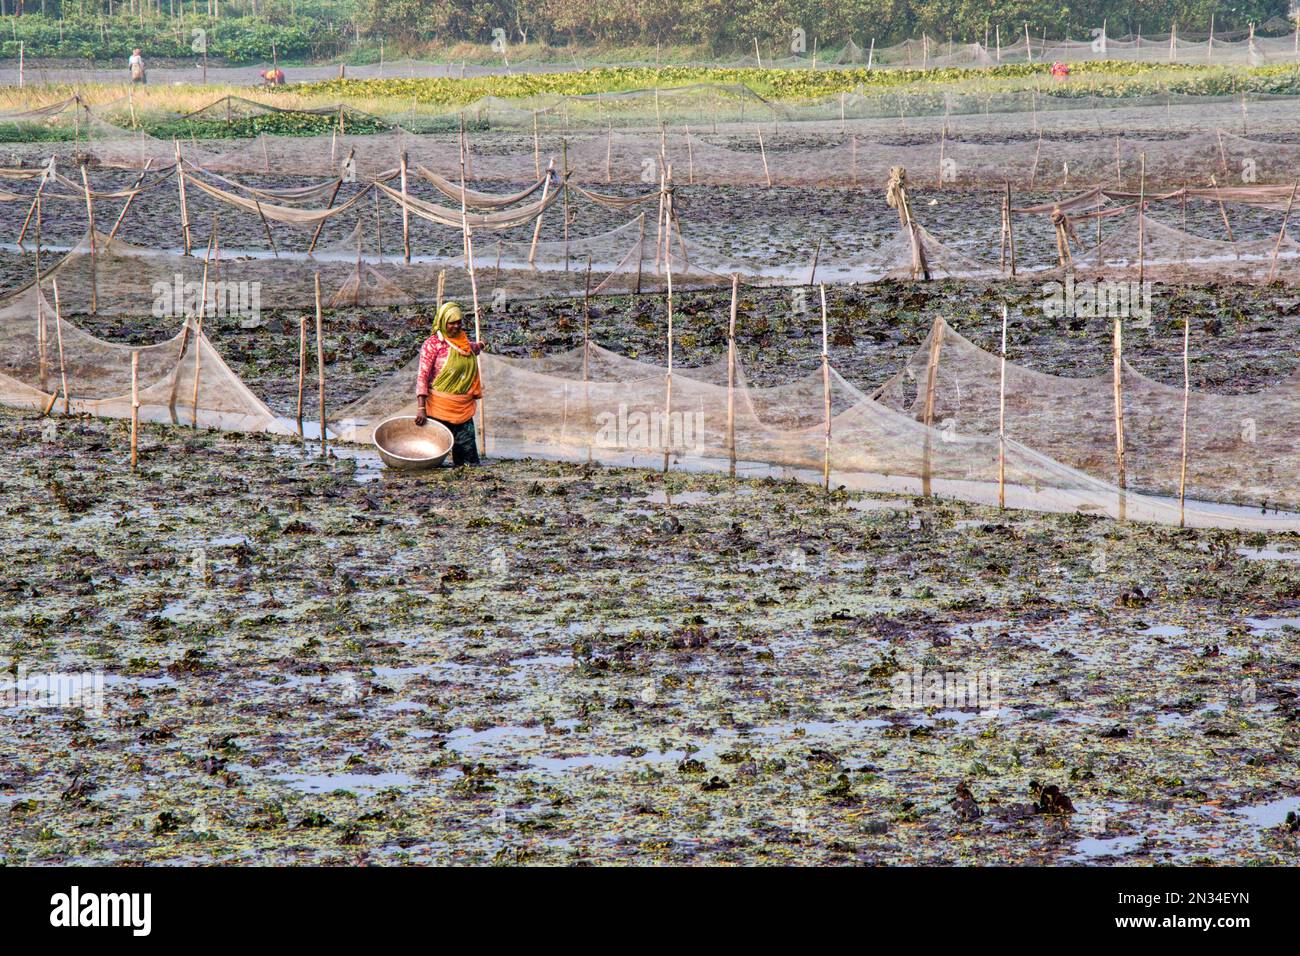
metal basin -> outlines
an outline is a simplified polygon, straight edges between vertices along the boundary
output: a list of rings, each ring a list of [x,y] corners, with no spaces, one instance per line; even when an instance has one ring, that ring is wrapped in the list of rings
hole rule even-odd
[[[418,471],[439,467],[450,452],[453,444],[453,436],[445,426],[431,419],[427,420],[423,426],[416,426],[414,416],[399,416],[382,421],[374,430],[373,441],[382,460],[389,467],[394,469]]]

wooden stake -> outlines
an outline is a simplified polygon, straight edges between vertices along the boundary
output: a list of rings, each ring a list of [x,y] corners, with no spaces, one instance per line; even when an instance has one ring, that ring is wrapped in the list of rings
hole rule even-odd
[[[541,179],[540,154],[540,142],[539,138],[537,110],[533,109],[534,152],[536,178]]]
[[[758,138],[765,176],[766,184],[768,188],[772,188],[772,182],[760,126],[755,126]]]
[[[444,297],[446,274],[445,269],[439,271],[436,290],[436,308],[440,309],[443,303]]]
[[[56,338],[59,362],[59,368],[62,392],[64,400],[64,415],[70,414],[70,402],[66,374],[66,367],[61,327],[61,309],[57,278],[53,278],[52,284],[54,299],[56,326]],[[48,415],[49,406],[45,411]],[[53,397],[50,406],[53,406]]]
[[[943,337],[944,324],[942,318],[937,318],[932,328],[931,339],[927,367],[927,379],[923,421],[926,427],[924,441],[922,472],[922,496],[931,497],[931,455],[935,394]]]
[[[174,139],[176,172],[178,180],[179,200],[181,209],[183,249],[186,256],[191,255],[191,235],[185,187],[185,178],[179,142]]]
[[[561,187],[563,191],[562,202],[564,254],[565,262],[565,272],[569,272],[569,191],[568,187],[569,169],[567,161],[567,137],[562,142],[562,180]]]
[[[1123,521],[1126,517],[1126,502],[1125,498],[1126,476],[1122,373],[1122,319],[1117,315],[1114,320],[1113,343],[1114,415],[1116,446],[1117,486],[1119,490],[1118,505],[1118,520]]]
[[[530,266],[534,265],[537,244],[538,244],[543,215],[540,211],[535,222],[528,260]],[[548,164],[545,181],[543,185],[542,205],[544,209],[549,193],[549,188],[551,177],[551,173],[554,167],[554,161],[552,157]]]
[[[140,404],[139,400],[138,383],[139,350],[132,350],[131,357],[131,419],[130,442],[130,462],[132,471],[136,471],[138,466],[138,444],[139,412]]]
[[[81,173],[88,216],[88,229],[90,242],[91,288],[91,314],[97,313],[97,279],[96,232],[92,197],[85,165],[81,164]]]
[[[314,275],[315,322],[318,380],[318,405],[321,457],[324,461],[328,459],[325,393],[325,363],[323,345],[323,322],[321,306],[320,278],[318,270]]]
[[[1211,184],[1214,189],[1217,202],[1225,228],[1228,242],[1234,242],[1232,231],[1215,177],[1211,177]]]
[[[1145,258],[1144,240],[1145,236],[1145,151],[1140,156],[1140,185],[1138,209],[1138,253],[1139,257],[1138,280],[1140,285],[1144,280]]]
[[[308,251],[309,256],[313,252],[324,226],[326,220],[322,218],[315,228]],[[337,197],[344,179],[341,172],[339,178],[333,188],[326,208],[331,209]],[[355,151],[353,146],[344,162],[344,167],[348,166],[352,161]]]
[[[674,342],[673,291],[671,261],[670,256],[665,256],[665,264],[667,283],[667,365],[664,427],[665,431],[663,472],[668,473],[671,447],[671,433],[672,381]],[[672,194],[667,195],[665,216],[671,224],[672,210]]]
[[[588,443],[588,462],[592,460],[593,451],[590,439],[591,417],[589,395],[590,328],[591,265],[591,256],[587,255],[584,298],[583,341],[583,399],[584,403],[583,422],[583,430],[589,436]]]
[[[822,320],[822,351],[821,358],[824,400],[824,439],[823,484],[824,492],[829,493],[831,440],[832,432],[830,374],[828,344],[828,315],[825,286],[823,283],[820,287],[820,296]]]
[[[21,249],[25,237],[28,226],[34,214],[38,209],[44,188],[51,176],[48,172],[42,176],[38,188],[25,220],[17,240],[17,244]]]
[[[1180,527],[1185,527],[1185,497],[1188,451],[1188,412],[1190,388],[1189,361],[1190,312],[1184,312],[1183,368],[1184,378],[1181,443],[1181,454],[1179,499]]]
[[[148,158],[142,172],[137,178],[131,188],[131,193],[128,197],[108,236],[109,240],[114,239],[131,206],[152,162],[152,158]]]
[[[1006,452],[1005,419],[1005,393],[1008,309],[1004,303],[1002,310],[1001,352],[1000,365],[999,404],[999,458],[998,489],[999,509],[1005,509],[1005,474]]]
[[[646,232],[646,214],[643,210],[639,218],[639,233],[637,257],[637,268],[634,293],[639,295],[641,292],[644,256],[644,244]]]
[[[1015,278],[1015,217],[1011,211],[1011,183],[1009,178],[1006,184],[1006,245],[1011,255],[1011,278]]]
[[[727,431],[727,440],[729,455],[729,475],[734,478],[736,474],[735,418],[734,389],[735,385],[737,352],[736,353],[735,330],[737,314],[739,275],[732,273],[732,289],[728,328]]]
[[[811,288],[815,283],[815,276],[818,263],[820,248],[823,241],[819,238],[817,241],[812,259],[808,284]]]
[[[402,219],[404,262],[410,263],[409,217],[407,175],[407,152],[403,149],[400,155],[400,181],[402,200]],[[462,145],[461,153],[462,209],[463,213],[465,203],[464,190],[464,179],[465,161],[464,150]],[[463,135],[463,115],[461,119]]]
[[[1280,248],[1283,241],[1296,194],[1297,188],[1300,188],[1300,180],[1296,181],[1290,194],[1277,240],[1273,252],[1268,278],[1270,283],[1274,280]]]
[[[217,220],[214,214],[212,231],[205,256],[200,292],[200,300],[198,304],[195,334],[194,380],[192,398],[192,428],[197,428],[197,419],[200,388],[203,326],[206,310],[206,292],[208,285],[209,268],[213,249],[217,235]]]
[[[296,416],[297,433],[300,438],[304,438],[303,418],[306,366],[307,368],[307,337],[306,318],[305,314],[300,314],[299,327],[299,351]]]

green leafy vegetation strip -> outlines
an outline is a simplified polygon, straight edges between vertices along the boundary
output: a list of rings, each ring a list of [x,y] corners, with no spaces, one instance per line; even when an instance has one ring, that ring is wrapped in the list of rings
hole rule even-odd
[[[766,99],[789,101],[822,97],[864,88],[869,92],[944,84],[953,92],[990,92],[1036,85],[1047,95],[1075,97],[1093,95],[1121,98],[1159,94],[1225,95],[1243,92],[1286,94],[1300,93],[1300,66],[1286,65],[1247,69],[1183,65],[1101,62],[1074,65],[1069,80],[1051,80],[1048,64],[1012,65],[989,69],[956,69],[871,71],[860,69],[813,71],[802,69],[776,70],[675,67],[643,68],[605,68],[561,73],[525,74],[457,79],[439,78],[331,80],[297,86],[294,93],[337,98],[387,98],[431,104],[460,105],[488,96],[522,98],[537,95],[584,95],[681,86],[699,83],[742,84]]]

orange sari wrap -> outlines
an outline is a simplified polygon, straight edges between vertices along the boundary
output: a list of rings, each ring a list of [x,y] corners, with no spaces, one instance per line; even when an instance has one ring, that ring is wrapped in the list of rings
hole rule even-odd
[[[429,417],[454,424],[463,424],[475,415],[477,400],[482,397],[481,380],[477,374],[469,391],[465,394],[451,394],[431,389],[426,401],[426,413]]]

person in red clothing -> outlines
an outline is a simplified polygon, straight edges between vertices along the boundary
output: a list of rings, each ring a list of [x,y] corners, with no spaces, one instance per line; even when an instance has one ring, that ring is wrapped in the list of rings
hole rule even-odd
[[[285,74],[278,66],[275,66],[260,73],[265,85],[272,86],[277,86],[284,85],[285,81]]]
[[[452,465],[476,465],[480,462],[473,419],[482,390],[477,358],[486,345],[480,342],[471,343],[464,330],[462,310],[456,302],[446,302],[438,309],[433,322],[433,333],[421,347],[416,389],[418,407],[415,422],[420,427],[431,417],[447,427],[453,436]]]

